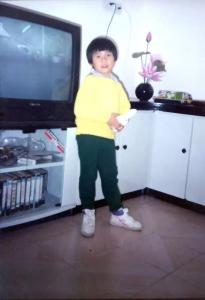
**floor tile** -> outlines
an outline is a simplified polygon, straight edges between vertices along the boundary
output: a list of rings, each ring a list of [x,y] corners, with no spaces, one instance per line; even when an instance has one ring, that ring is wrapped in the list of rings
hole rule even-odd
[[[144,224],[143,232],[135,232],[112,226],[109,223],[110,214],[107,205],[96,210],[96,235],[92,238],[85,238],[80,235],[80,230],[82,215],[78,214],[53,220],[0,233],[0,299],[70,299],[107,299],[168,299],[205,298],[205,219],[203,215],[197,213],[152,197],[143,195],[136,198],[124,201],[124,206],[128,207],[131,215]]]
[[[192,300],[197,299],[204,299],[205,297],[205,293],[193,284],[173,274],[168,275],[170,276],[166,276],[151,286],[147,289],[143,289],[138,295],[138,299],[188,299]]]
[[[199,288],[201,292],[203,292],[205,298],[205,254],[201,255],[199,255],[180,268],[181,269],[176,270],[175,274],[179,277],[185,280]]]

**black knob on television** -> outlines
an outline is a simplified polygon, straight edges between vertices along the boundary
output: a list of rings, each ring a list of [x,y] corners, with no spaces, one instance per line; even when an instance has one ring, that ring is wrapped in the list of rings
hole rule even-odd
[[[127,149],[127,145],[123,145],[123,149],[127,150],[125,149]]]
[[[182,153],[186,153],[186,149],[184,147],[182,150]]]
[[[115,145],[115,149],[118,150],[121,148],[117,145],[116,147]]]

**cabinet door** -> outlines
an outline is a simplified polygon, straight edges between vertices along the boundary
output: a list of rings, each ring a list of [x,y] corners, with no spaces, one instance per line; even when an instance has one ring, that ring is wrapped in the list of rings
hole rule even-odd
[[[147,184],[147,175],[148,161],[150,146],[150,137],[152,124],[153,112],[148,112],[138,111],[136,115],[131,119],[127,125],[121,132],[117,134],[116,139],[116,145],[118,169],[119,186],[121,193],[126,193],[138,190],[144,189]]]
[[[205,186],[204,182],[205,174],[205,117],[194,117],[193,130],[192,143],[191,145],[190,160],[188,176],[186,196],[186,199],[199,204],[205,205]]]
[[[79,196],[78,181],[79,183],[79,174],[80,170],[78,154],[76,138],[76,128],[70,128],[68,129],[67,130],[67,134],[65,159],[64,171],[63,188],[62,205],[73,207],[80,203]]]
[[[160,112],[156,112],[154,121],[153,134],[152,148],[150,162],[150,170],[148,187],[177,197],[184,198],[185,196],[186,181],[187,177],[188,163],[192,126],[192,116],[180,114]]]

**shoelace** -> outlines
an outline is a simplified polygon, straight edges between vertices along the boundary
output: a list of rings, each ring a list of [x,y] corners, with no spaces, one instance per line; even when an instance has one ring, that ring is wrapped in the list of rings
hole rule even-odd
[[[128,220],[128,221],[133,223],[134,222],[135,222],[134,218],[128,214],[128,208],[127,211],[124,211],[124,215],[126,220]]]
[[[86,216],[84,219],[84,222],[89,225],[92,226],[93,226],[95,221],[93,216],[87,215]]]

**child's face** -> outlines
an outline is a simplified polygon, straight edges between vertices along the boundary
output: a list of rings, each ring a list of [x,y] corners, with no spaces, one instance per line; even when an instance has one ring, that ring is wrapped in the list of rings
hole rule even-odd
[[[99,72],[103,75],[105,76],[109,76],[111,73],[116,62],[112,52],[111,52],[107,50],[103,50],[101,51],[97,51],[93,54],[92,59],[92,65],[95,70]]]

